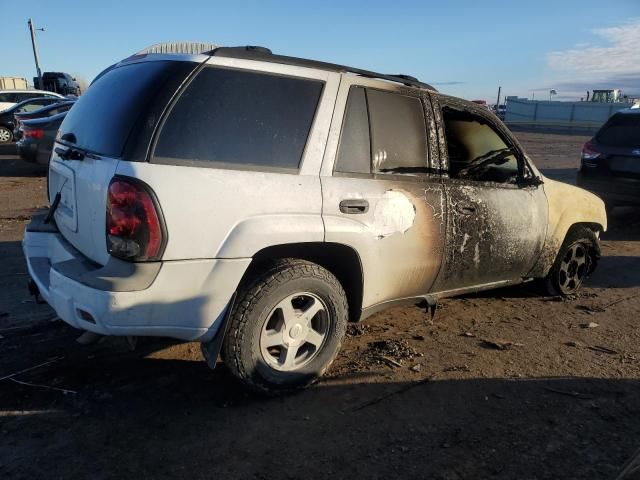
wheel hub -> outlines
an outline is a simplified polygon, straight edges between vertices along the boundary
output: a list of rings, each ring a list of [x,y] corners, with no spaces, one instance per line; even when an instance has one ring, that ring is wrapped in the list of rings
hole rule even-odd
[[[298,324],[295,324],[289,331],[289,336],[293,339],[297,339],[301,334],[303,329],[302,325]]]
[[[282,371],[294,371],[308,364],[320,351],[329,332],[329,321],[328,310],[322,300],[314,294],[306,292],[291,295],[277,303],[266,319],[260,335],[260,349],[264,360],[272,368]]]

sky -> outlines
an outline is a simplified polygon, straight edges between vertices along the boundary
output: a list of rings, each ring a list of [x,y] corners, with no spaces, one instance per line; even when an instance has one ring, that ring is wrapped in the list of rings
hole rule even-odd
[[[202,0],[107,1],[35,0],[24,2],[0,0],[3,21],[0,31],[0,76],[22,76],[32,79],[35,69],[27,21],[30,16],[37,27],[45,27],[37,35],[42,70],[68,72],[89,82],[105,67],[155,43],[182,40],[203,41],[227,46],[258,45],[268,47],[275,53],[321,60],[387,73],[400,73],[412,75],[446,93],[469,99],[483,99],[494,103],[499,85],[503,94],[547,99],[551,88],[559,93],[554,99],[578,99],[594,88],[622,88],[624,93],[640,97],[640,0],[541,0],[525,2],[517,0],[381,1],[230,1]]]

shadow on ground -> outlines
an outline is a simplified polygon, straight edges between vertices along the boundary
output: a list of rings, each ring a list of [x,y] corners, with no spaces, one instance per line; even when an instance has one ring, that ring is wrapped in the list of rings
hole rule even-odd
[[[167,342],[151,341],[138,352],[126,352],[124,344],[81,348],[72,342],[76,332],[59,322],[40,325],[42,336],[38,354],[10,369],[4,363],[0,375],[64,355],[63,359],[17,377],[21,381],[74,390],[67,394],[3,380],[0,392],[1,431],[0,474],[7,478],[301,478],[613,478],[640,443],[640,412],[639,381],[583,378],[437,380],[421,378],[413,382],[383,383],[365,372],[345,377],[330,377],[310,390],[280,398],[260,398],[241,389],[222,367],[211,372],[197,356],[187,360],[148,358],[148,350],[157,350]],[[17,332],[5,340],[4,348],[21,345],[20,336],[33,337],[33,332]],[[46,346],[49,334],[65,340]]]
[[[17,155],[15,144],[0,144],[0,157],[7,157],[5,158],[1,158],[0,165],[0,177],[29,177],[46,176],[47,170],[46,166],[29,163],[21,159]]]

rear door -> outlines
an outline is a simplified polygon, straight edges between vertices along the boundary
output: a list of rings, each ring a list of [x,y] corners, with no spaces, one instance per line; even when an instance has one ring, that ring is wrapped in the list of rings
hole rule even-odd
[[[105,219],[107,188],[116,171],[118,163],[123,159],[130,161],[144,161],[150,137],[161,113],[171,97],[188,74],[197,67],[197,63],[165,60],[135,62],[114,68],[98,80],[74,105],[65,118],[58,132],[50,163],[49,180],[50,203],[60,192],[61,199],[55,214],[56,223],[64,237],[91,260],[103,264],[108,260],[105,230]],[[66,159],[57,152],[67,152],[70,148],[82,153],[82,160]]]
[[[443,179],[446,193],[448,214],[445,261],[435,289],[439,292],[449,292],[519,280],[531,270],[542,249],[547,229],[548,205],[542,187],[531,182],[534,174],[529,167],[522,151],[506,130],[499,126],[489,112],[451,98],[433,95],[434,109],[443,117],[438,120],[444,131],[441,138],[445,143],[448,175]]]
[[[321,174],[323,199],[322,209],[327,241],[352,246],[360,256],[364,276],[363,308],[398,299],[417,297],[429,292],[438,273],[442,261],[444,229],[444,194],[438,170],[439,162],[433,117],[426,108],[424,92],[360,78],[343,76],[339,92]]]

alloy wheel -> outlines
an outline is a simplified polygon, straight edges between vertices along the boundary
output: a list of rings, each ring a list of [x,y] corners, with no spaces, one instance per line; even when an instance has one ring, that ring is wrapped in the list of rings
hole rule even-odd
[[[307,292],[301,292],[288,296],[282,300],[271,310],[264,323],[260,336],[260,350],[263,358],[267,364],[275,370],[284,371],[293,371],[305,366],[315,358],[321,350],[327,338],[331,320],[326,305],[317,295]]]

